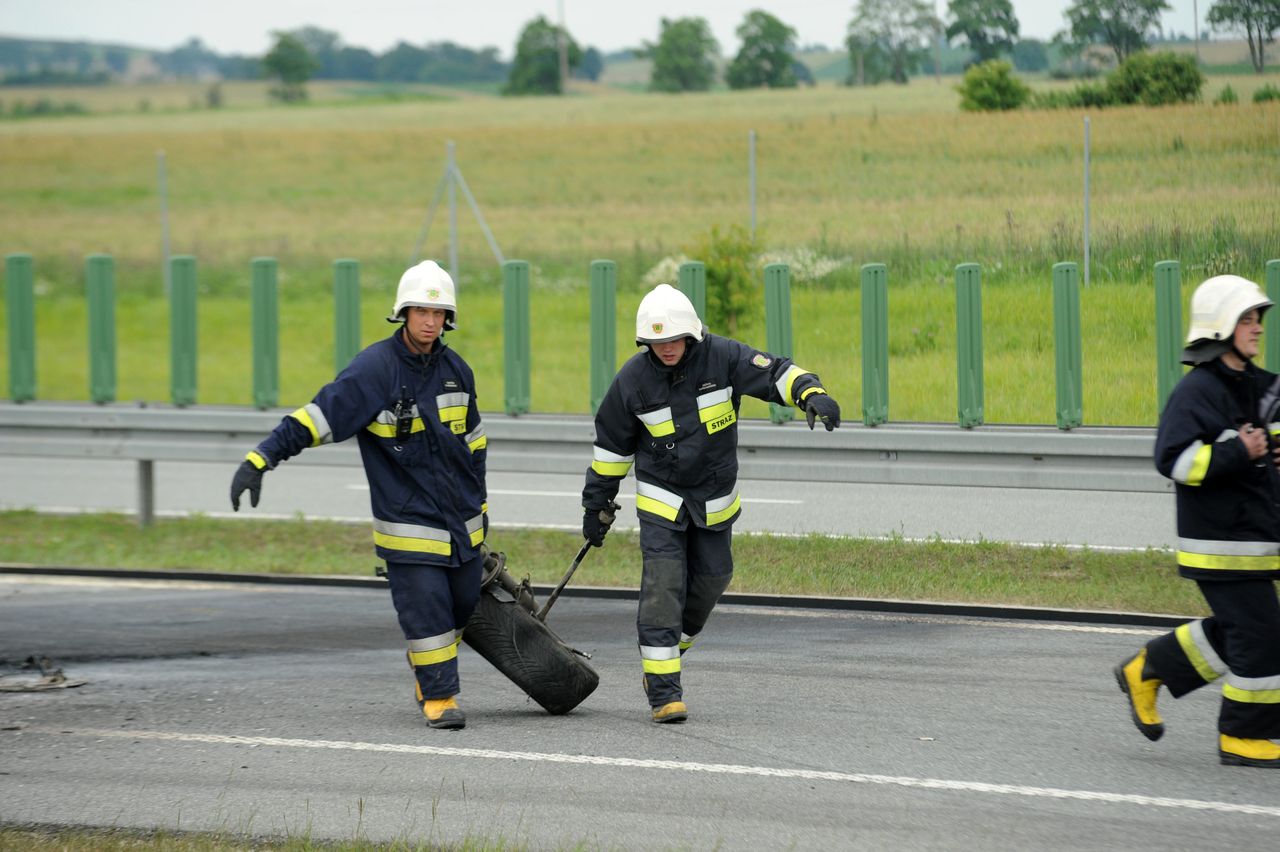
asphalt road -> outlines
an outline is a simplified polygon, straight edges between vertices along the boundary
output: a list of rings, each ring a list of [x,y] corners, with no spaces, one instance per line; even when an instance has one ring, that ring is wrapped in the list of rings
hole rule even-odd
[[[1136,628],[740,607],[718,609],[684,671],[691,721],[675,727],[648,722],[635,651],[633,601],[560,599],[550,619],[562,636],[591,655],[602,682],[596,692],[569,716],[549,717],[465,645],[460,659],[468,727],[456,733],[426,730],[417,713],[390,602],[382,590],[0,577],[0,656],[11,663],[32,654],[49,655],[86,686],[39,693],[0,693],[0,822],[158,827],[311,838],[526,844],[534,848],[990,850],[1209,849],[1274,850],[1280,827],[1280,773],[1218,765],[1215,738],[1216,696],[1209,690],[1162,704],[1169,730],[1162,742],[1150,744],[1133,728],[1110,667],[1156,631]]]
[[[1173,547],[1176,541],[1172,494],[818,483],[742,480],[743,515],[735,530],[795,534],[817,533],[860,536],[891,536],[1085,545],[1097,548]],[[137,473],[135,462],[0,457],[0,508],[36,508],[54,511],[104,510],[137,511]],[[368,521],[368,490],[361,470],[285,464],[267,475],[259,509],[243,509],[239,516],[321,517]],[[554,475],[491,473],[488,478],[491,518],[495,526],[580,528],[582,471]],[[228,492],[233,466],[189,463],[156,463],[156,506],[161,515],[201,512],[214,516],[230,515]],[[634,527],[634,477],[624,481],[619,528]]]

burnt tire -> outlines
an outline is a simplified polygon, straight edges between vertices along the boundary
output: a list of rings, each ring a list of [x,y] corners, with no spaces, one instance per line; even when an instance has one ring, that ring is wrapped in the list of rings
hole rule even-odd
[[[463,634],[463,641],[511,680],[549,713],[556,715],[568,713],[589,696],[598,685],[598,675],[581,657],[570,650],[541,622],[514,601],[501,601],[487,591],[483,591]]]

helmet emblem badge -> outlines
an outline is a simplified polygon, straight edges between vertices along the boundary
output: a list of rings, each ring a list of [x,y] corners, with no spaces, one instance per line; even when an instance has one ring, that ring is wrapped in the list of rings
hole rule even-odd
[[[440,290],[436,288],[428,288],[426,292],[428,298],[434,300],[438,300],[440,296]]]
[[[652,323],[652,329],[655,334],[661,334],[664,326],[662,322]]]

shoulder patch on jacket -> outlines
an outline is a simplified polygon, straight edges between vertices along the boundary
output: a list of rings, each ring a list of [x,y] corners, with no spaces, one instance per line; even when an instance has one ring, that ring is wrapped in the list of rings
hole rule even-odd
[[[755,366],[762,369],[768,368],[773,361],[763,353],[757,353],[751,358],[751,363]]]

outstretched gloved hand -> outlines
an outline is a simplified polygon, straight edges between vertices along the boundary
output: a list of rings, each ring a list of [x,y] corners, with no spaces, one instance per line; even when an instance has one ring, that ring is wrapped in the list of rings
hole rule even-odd
[[[230,491],[231,503],[234,511],[238,511],[240,506],[240,498],[245,490],[249,490],[251,506],[256,508],[259,502],[262,480],[266,468],[259,468],[246,458],[237,469],[233,478]]]
[[[828,393],[813,393],[805,400],[805,409],[807,422],[810,429],[814,428],[816,420],[821,420],[827,431],[832,431],[840,425],[840,410],[838,404]]]
[[[621,508],[619,504],[611,502],[606,508],[597,510],[588,508],[584,510],[583,527],[583,537],[592,545],[598,547],[602,546],[605,536],[615,519],[615,512]]]

